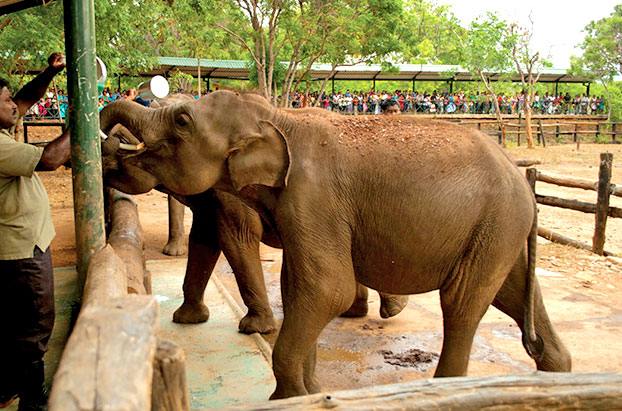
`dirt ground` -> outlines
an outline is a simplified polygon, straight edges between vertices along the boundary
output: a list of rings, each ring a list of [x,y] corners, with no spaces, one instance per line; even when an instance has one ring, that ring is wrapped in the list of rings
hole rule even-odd
[[[538,259],[539,276],[548,313],[561,324],[560,334],[577,360],[575,370],[584,371],[622,371],[622,360],[614,346],[619,346],[619,341],[611,336],[620,335],[622,313],[619,303],[622,299],[622,259],[614,257],[601,257],[582,250],[550,243],[539,238]],[[622,186],[622,145],[582,144],[578,152],[574,145],[562,145],[531,149],[511,147],[507,150],[516,159],[534,159],[542,162],[536,166],[543,173],[597,181],[599,165],[599,152],[610,152],[614,154],[612,182]],[[340,377],[329,374],[320,375],[324,381],[332,381],[335,388],[352,388],[371,384],[396,382],[409,379],[409,375],[431,376],[439,352],[437,331],[430,332],[428,337],[419,338],[417,346],[424,349],[409,349],[400,341],[405,338],[399,330],[393,337],[395,344],[385,344],[378,352],[378,363],[367,368],[393,367],[388,376],[372,380],[357,377],[345,385]],[[505,340],[512,339],[510,351],[520,354],[506,356],[494,355],[487,344],[480,344],[472,355],[470,375],[513,372],[533,370],[533,366],[522,350],[516,328],[508,318],[497,311],[487,324],[485,320],[480,327],[483,339],[495,340],[495,344],[505,344]],[[58,267],[75,264],[74,233],[70,169],[40,174],[49,194],[57,235],[52,245],[54,265]],[[145,252],[147,260],[170,259],[161,253],[167,237],[167,210],[166,195],[156,192],[136,196],[145,241]],[[594,228],[594,215],[539,205],[539,225],[590,245]],[[343,342],[348,338],[329,331],[320,342],[319,359],[330,363],[332,356],[338,356],[340,360],[358,357],[355,348],[364,344],[355,339],[349,341],[346,349],[339,351],[325,342],[330,338]],[[595,203],[597,192],[560,187],[538,182],[536,189],[538,193]],[[610,218],[607,223],[607,238],[605,249],[622,256],[622,219]],[[354,324],[361,332],[373,335],[388,334],[386,323],[375,319]],[[420,312],[431,312],[439,302],[411,297],[411,306]],[[278,251],[262,247],[262,260],[269,263],[281,257]],[[397,316],[393,324],[402,324],[412,327],[422,326],[421,319],[409,319]],[[278,293],[278,275],[267,275],[269,293]],[[622,198],[611,196],[611,206],[622,207]],[[442,321],[437,314],[429,318],[438,329]],[[187,233],[191,223],[191,213],[187,211],[185,220]],[[377,300],[369,309],[377,318]],[[507,327],[506,331],[499,331],[499,321]],[[414,368],[402,367],[403,363],[412,363]],[[281,307],[276,307],[275,314],[279,317]],[[338,318],[338,325],[346,323]],[[594,336],[586,341],[585,335]]]

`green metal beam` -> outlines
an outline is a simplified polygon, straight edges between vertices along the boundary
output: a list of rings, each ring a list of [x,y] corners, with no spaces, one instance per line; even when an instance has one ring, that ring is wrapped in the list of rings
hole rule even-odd
[[[105,242],[101,150],[99,132],[99,120],[97,104],[98,93],[96,80],[94,0],[64,0],[64,16],[69,102],[69,120],[71,135],[71,148],[76,244],[78,261],[77,268],[80,285],[84,285],[89,260],[92,254],[103,247]]]

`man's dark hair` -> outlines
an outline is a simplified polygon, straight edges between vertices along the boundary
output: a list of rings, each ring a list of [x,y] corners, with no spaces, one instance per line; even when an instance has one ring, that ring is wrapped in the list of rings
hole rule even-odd
[[[0,78],[0,90],[5,87],[8,89],[10,89],[11,88],[9,82],[6,80],[2,78]]]

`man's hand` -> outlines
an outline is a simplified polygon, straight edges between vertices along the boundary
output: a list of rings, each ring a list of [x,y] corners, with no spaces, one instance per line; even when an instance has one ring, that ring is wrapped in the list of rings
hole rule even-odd
[[[66,62],[65,55],[61,53],[57,52],[53,53],[49,56],[48,61],[49,68],[53,70],[57,73],[61,71],[65,68],[66,64]]]

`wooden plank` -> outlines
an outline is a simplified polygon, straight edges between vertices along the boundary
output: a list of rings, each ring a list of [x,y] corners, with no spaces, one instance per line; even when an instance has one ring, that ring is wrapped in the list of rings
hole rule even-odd
[[[571,246],[576,248],[585,250],[592,251],[592,247],[588,244],[581,242],[552,231],[552,230],[542,227],[538,227],[538,235],[548,240],[559,244]],[[603,255],[617,257],[617,254],[606,250],[604,250]]]
[[[323,393],[233,408],[237,410],[259,409],[264,410],[275,410],[366,409],[451,410],[469,411],[474,410],[511,410],[558,409],[571,410],[596,409],[622,409],[622,374],[586,374],[538,372],[530,375],[485,377],[462,377],[431,379],[400,384],[382,385],[356,390]]]
[[[148,410],[151,406],[151,392],[153,373],[153,360],[156,349],[156,328],[158,321],[158,304],[153,296],[129,295],[84,308],[65,347],[58,370],[55,376],[48,407],[52,411],[124,410]]]
[[[127,274],[125,265],[122,260],[118,257],[113,248],[108,244],[102,249],[94,253],[90,259],[82,300],[82,309],[91,304],[100,304],[114,298],[122,297],[127,295]]]
[[[600,255],[603,255],[605,241],[606,239],[606,226],[609,209],[610,195],[610,184],[612,168],[613,154],[611,153],[600,153],[600,160],[599,176],[598,189],[598,193],[595,214],[595,229],[593,239],[593,252]]]
[[[186,357],[184,351],[177,345],[171,341],[163,340],[158,340],[156,354],[154,358],[154,367],[152,389],[152,403],[151,410],[156,411],[185,411],[190,409],[189,394],[186,378]]]

